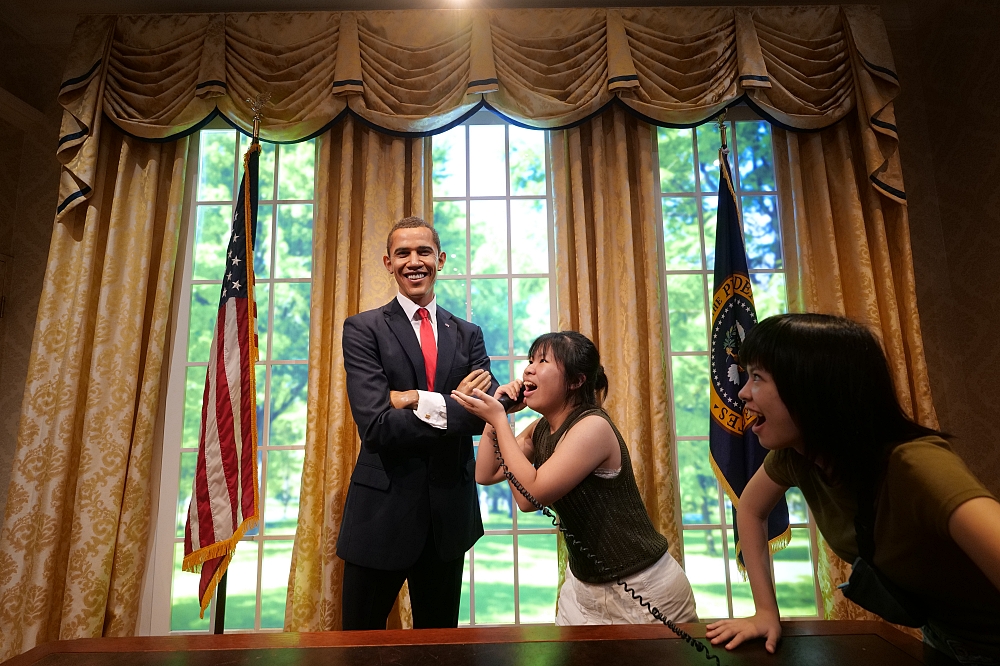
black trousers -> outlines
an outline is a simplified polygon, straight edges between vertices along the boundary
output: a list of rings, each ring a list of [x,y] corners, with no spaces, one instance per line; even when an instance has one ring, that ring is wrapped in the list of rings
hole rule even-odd
[[[442,561],[437,554],[432,535],[428,534],[424,548],[416,563],[407,569],[396,571],[386,571],[345,562],[342,596],[342,625],[344,630],[362,630],[385,629],[388,616],[404,581],[408,582],[414,628],[457,628],[461,593],[464,556],[451,561]]]

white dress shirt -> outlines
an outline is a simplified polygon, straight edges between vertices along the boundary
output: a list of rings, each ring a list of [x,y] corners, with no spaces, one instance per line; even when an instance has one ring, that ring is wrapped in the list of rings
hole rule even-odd
[[[442,393],[417,390],[418,402],[415,412],[417,417],[433,427],[441,429],[447,429],[447,407]],[[418,311],[421,307],[400,293],[397,293],[397,300],[403,309],[411,324],[419,345],[421,320]],[[436,346],[438,339],[438,326],[436,316],[436,295],[429,304],[425,307],[428,311]]]

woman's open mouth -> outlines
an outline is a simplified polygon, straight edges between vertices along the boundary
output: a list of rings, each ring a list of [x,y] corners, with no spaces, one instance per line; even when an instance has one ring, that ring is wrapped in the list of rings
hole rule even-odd
[[[533,382],[529,380],[524,380],[523,384],[524,392],[524,396],[527,397],[532,394],[537,389],[537,385]]]

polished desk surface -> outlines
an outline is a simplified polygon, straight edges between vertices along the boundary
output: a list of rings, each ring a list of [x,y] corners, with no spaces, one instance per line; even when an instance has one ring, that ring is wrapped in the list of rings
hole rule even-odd
[[[303,666],[408,665],[508,664],[548,666],[620,666],[624,661],[643,665],[696,665],[715,664],[662,626],[637,625],[589,627],[532,626],[422,630],[392,630],[379,632],[275,633],[84,639],[46,643],[6,662],[3,666],[89,666],[98,664],[184,666]],[[894,666],[955,663],[885,623],[856,621],[800,621],[783,623],[783,639],[776,654],[769,655],[758,640],[730,652],[713,648],[724,666],[765,664],[769,666],[806,665]],[[704,624],[680,625],[695,637],[704,637]]]

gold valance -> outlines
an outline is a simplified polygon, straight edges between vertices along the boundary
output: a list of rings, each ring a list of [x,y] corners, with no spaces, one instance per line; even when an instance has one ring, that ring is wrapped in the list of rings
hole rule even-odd
[[[863,125],[862,145],[872,185],[883,195],[904,203],[892,101],[900,90],[884,27],[875,7],[849,6],[491,10],[426,10],[223,14],[84,16],[77,28],[59,96],[64,112],[58,150],[63,167],[57,219],[91,193],[97,161],[97,141],[103,116],[127,133],[146,140],[168,141],[194,131],[218,113],[246,132],[252,125],[245,99],[263,91],[272,93],[261,135],[266,140],[288,142],[311,137],[349,113],[367,125],[391,134],[425,135],[443,131],[484,105],[522,125],[543,129],[570,128],[617,102],[654,125],[689,126],[703,122],[742,100],[773,122],[790,129],[813,130],[829,127],[856,108]]]

